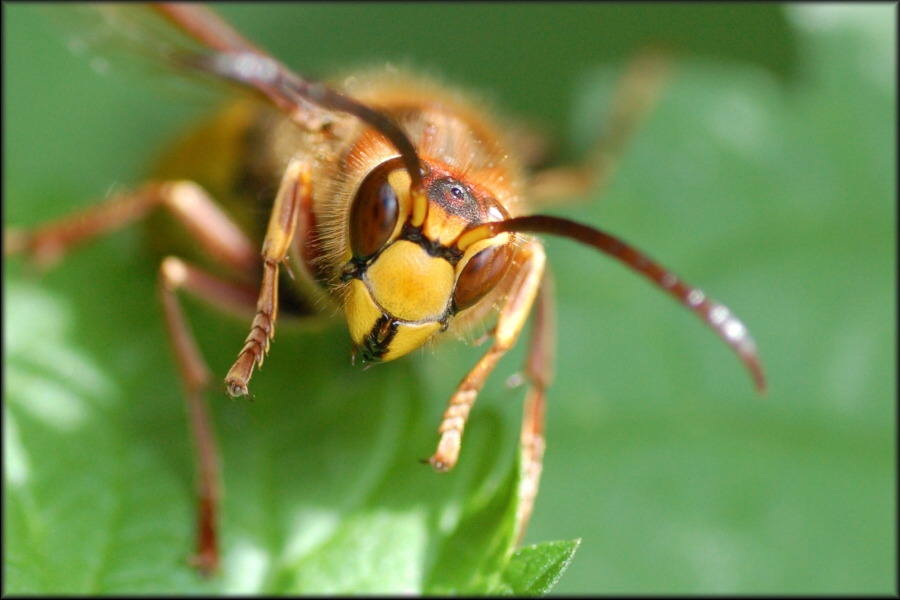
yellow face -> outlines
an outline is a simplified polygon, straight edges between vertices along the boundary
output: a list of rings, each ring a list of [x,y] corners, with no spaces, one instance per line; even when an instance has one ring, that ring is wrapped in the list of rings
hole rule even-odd
[[[395,359],[419,347],[436,334],[446,329],[456,315],[477,305],[504,277],[512,261],[514,246],[512,236],[505,233],[480,241],[461,251],[455,246],[460,234],[471,225],[508,218],[506,212],[483,188],[471,186],[438,165],[428,163],[424,184],[428,200],[428,210],[421,227],[411,226],[410,176],[396,158],[377,165],[363,180],[352,203],[348,222],[350,247],[341,276],[346,285],[343,302],[353,342],[365,361],[386,361]]]

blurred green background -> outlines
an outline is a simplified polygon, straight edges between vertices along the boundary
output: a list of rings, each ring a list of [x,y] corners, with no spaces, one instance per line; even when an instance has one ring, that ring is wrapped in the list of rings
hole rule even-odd
[[[736,359],[695,319],[627,270],[568,241],[546,241],[559,299],[558,375],[549,398],[545,474],[526,542],[581,538],[582,544],[554,593],[882,593],[896,591],[896,175],[896,7],[740,5],[343,5],[221,7],[238,27],[290,65],[314,76],[387,62],[419,68],[486,95],[502,112],[554,133],[561,157],[575,157],[594,137],[623,61],[650,45],[668,48],[680,59],[669,88],[624,157],[613,182],[601,197],[549,209],[622,236],[733,309],[753,331],[769,374],[769,395],[759,399]],[[124,232],[78,253],[39,281],[9,267],[4,274],[5,436],[29,450],[30,464],[5,445],[6,511],[22,509],[31,537],[4,540],[14,551],[5,566],[23,590],[183,589],[198,585],[185,568],[172,576],[164,566],[190,545],[190,450],[154,292],[155,261],[141,250],[140,232]],[[326,333],[281,332],[250,404],[214,403],[225,461],[229,525],[280,546],[292,493],[326,512],[332,497],[365,496],[361,504],[412,516],[433,495],[477,495],[508,464],[520,417],[521,391],[504,390],[503,382],[522,363],[521,347],[504,361],[476,406],[458,472],[440,479],[413,462],[431,452],[444,400],[481,351],[448,341],[432,352],[364,372],[346,366],[347,333],[339,326]],[[96,201],[113,186],[138,183],[161,148],[207,108],[204,99],[172,92],[167,82],[92,72],[90,61],[68,52],[46,14],[27,6],[4,4],[4,225],[34,224]],[[224,371],[246,330],[192,304],[188,307],[214,371]],[[148,511],[155,514],[118,535],[97,532],[91,514],[107,522]],[[440,569],[433,546],[411,525],[408,546],[429,556],[432,583]],[[391,457],[377,476],[353,466],[368,458],[368,443]],[[159,549],[135,573],[127,559],[148,535]],[[35,488],[19,489],[23,463],[40,476]],[[275,560],[253,547],[243,552],[243,565]],[[231,579],[234,590],[280,589],[272,575],[259,588]],[[335,486],[322,472],[354,479]],[[52,551],[77,546],[74,555]]]

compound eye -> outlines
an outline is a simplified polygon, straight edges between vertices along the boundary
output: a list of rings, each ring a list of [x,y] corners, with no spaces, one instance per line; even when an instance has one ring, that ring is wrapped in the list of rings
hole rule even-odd
[[[357,259],[365,260],[375,255],[391,237],[397,223],[399,212],[399,202],[397,192],[388,181],[383,170],[379,169],[369,175],[360,186],[351,208],[349,226],[350,243],[353,254]]]
[[[454,304],[457,310],[461,311],[474,305],[495,287],[505,275],[511,265],[512,249],[512,244],[499,244],[484,248],[468,261],[457,280],[454,296]]]

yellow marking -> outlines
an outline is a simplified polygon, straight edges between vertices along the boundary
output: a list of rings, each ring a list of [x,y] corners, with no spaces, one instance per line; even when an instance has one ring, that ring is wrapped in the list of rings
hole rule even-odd
[[[462,234],[457,241],[456,246],[459,250],[464,251],[473,244],[484,239],[491,238],[494,234],[489,223],[486,223],[474,228]]]
[[[397,194],[399,207],[397,221],[395,228],[390,237],[389,241],[397,238],[402,228],[413,209],[410,193],[411,178],[405,169],[398,169],[391,172],[387,177],[388,182]]]
[[[424,191],[420,189],[410,190],[413,203],[413,212],[412,214],[411,225],[415,227],[421,227],[425,220],[428,210],[428,201]]]
[[[453,267],[444,259],[433,257],[418,245],[410,241],[400,240],[388,247],[367,269],[364,280],[376,303],[392,317],[402,321],[417,322],[440,319],[447,309],[454,282]]]
[[[423,227],[423,234],[432,241],[438,243],[448,244],[458,237],[465,229],[469,224],[463,217],[451,214],[444,210],[440,205],[433,203],[429,208],[428,214]]]
[[[389,361],[398,358],[419,347],[432,335],[440,329],[440,322],[428,322],[426,323],[401,323],[397,326],[397,330],[388,347],[386,352],[382,358],[383,361]]]
[[[391,172],[387,178],[389,183],[393,187],[401,201],[401,205],[410,199],[410,192],[411,180],[409,175],[405,169],[398,169]]]
[[[347,294],[344,303],[344,308],[350,331],[352,341],[357,345],[362,344],[366,336],[372,329],[382,313],[375,304],[364,284],[358,280],[352,280],[349,285]]]

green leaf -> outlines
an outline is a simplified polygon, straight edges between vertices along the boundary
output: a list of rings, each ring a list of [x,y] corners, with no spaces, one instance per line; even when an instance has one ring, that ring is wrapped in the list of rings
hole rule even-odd
[[[518,596],[542,595],[548,593],[560,578],[571,562],[581,540],[557,541],[531,545],[518,550],[512,557],[503,572],[502,579],[503,590]]]
[[[514,541],[518,469],[509,472],[497,491],[489,498],[483,499],[476,497],[461,517],[457,533],[446,540],[440,549],[435,564],[439,566],[434,571],[426,589],[429,593],[444,594],[455,591],[471,594],[482,594],[490,588],[490,582],[497,577],[508,560]]]

